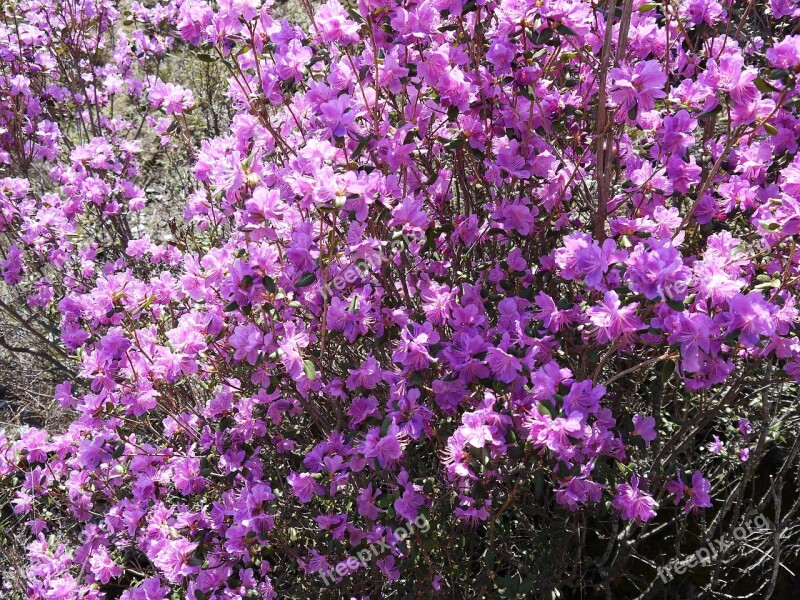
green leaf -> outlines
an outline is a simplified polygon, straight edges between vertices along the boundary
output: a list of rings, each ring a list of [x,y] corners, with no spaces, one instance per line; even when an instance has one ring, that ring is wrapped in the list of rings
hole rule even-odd
[[[774,79],[778,79],[782,80],[786,78],[790,75],[790,71],[783,69],[772,69],[770,73],[770,78]]]
[[[212,63],[216,61],[216,58],[209,54],[201,53],[197,55],[197,57],[201,62],[208,63]]]
[[[765,130],[768,134],[773,135],[773,136],[778,134],[778,130],[772,125],[768,123],[764,123],[763,126]]]
[[[312,284],[316,281],[316,275],[312,272],[308,272],[303,275],[298,280],[295,284],[295,287],[299,288],[306,287]]]
[[[263,281],[265,289],[270,293],[274,294],[277,289],[275,282],[270,276],[264,276]]]
[[[123,455],[125,448],[125,444],[122,442],[118,442],[112,454],[112,458],[114,459],[118,459]]]
[[[676,366],[675,360],[667,360],[664,364],[661,375],[662,383],[666,383],[671,378],[674,373]]]
[[[576,31],[564,24],[560,24],[555,30],[562,35],[577,36],[578,34]]]
[[[364,19],[361,14],[354,9],[351,8],[346,10],[351,19],[357,23],[362,24],[365,22]]]
[[[545,415],[552,417],[553,417],[553,412],[551,408],[543,402],[539,402],[537,405],[538,410],[540,414]]]
[[[303,362],[304,372],[307,378],[311,381],[316,381],[317,377],[316,369],[314,364],[310,359],[305,359]]]
[[[644,3],[646,4],[642,4],[638,9],[638,12],[641,13],[648,12],[654,9],[659,7],[659,3]]]
[[[370,136],[365,136],[360,138],[359,142],[350,157],[350,160],[353,161],[357,159],[364,151],[367,147],[370,140]]]
[[[671,300],[666,300],[667,305],[671,308],[676,311],[681,312],[685,310],[685,306],[683,301]]]
[[[774,86],[760,77],[757,77],[753,82],[756,88],[760,91],[764,93],[769,93],[779,91]]]

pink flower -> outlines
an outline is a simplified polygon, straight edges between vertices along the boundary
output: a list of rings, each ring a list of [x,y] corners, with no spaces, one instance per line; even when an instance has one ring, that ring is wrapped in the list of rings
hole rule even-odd
[[[92,553],[89,560],[89,568],[93,575],[105,586],[111,579],[119,576],[122,572],[122,568],[111,559],[106,548],[101,546],[95,549]]]
[[[537,449],[543,447],[553,451],[558,457],[566,457],[582,433],[583,427],[580,413],[575,413],[576,416],[553,418],[546,414],[540,414],[536,410],[528,420],[530,431],[528,438]]]
[[[630,484],[624,483],[617,486],[615,497],[611,505],[619,512],[621,517],[626,520],[638,520],[644,522],[648,521],[656,515],[654,508],[657,504],[655,500],[647,493],[639,489],[639,479],[637,475],[632,475]]]
[[[794,35],[785,38],[771,48],[766,51],[766,57],[772,67],[789,70],[796,70],[800,65],[800,35]]]
[[[400,436],[400,429],[393,421],[384,436],[381,435],[380,428],[375,427],[370,430],[362,446],[362,452],[366,458],[376,458],[382,468],[386,468],[397,461],[403,454]]]
[[[321,104],[319,111],[322,122],[327,126],[331,136],[341,137],[345,135],[349,126],[354,122],[355,114],[351,108],[348,96],[344,94]]]
[[[229,338],[231,345],[234,349],[234,360],[240,361],[246,359],[249,364],[255,365],[264,340],[263,333],[254,325],[248,324],[246,325],[238,325],[235,329],[233,335]]]
[[[497,347],[492,347],[487,352],[486,363],[492,370],[492,371],[499,380],[508,383],[513,382],[521,370],[522,364],[518,358]]]
[[[632,70],[630,67],[614,68],[610,70],[612,85],[610,96],[620,106],[624,112],[628,112],[631,108],[636,107],[639,113],[653,110],[655,99],[664,98],[666,94],[663,89],[667,81],[667,77],[658,61],[650,60],[638,62]]]
[[[294,494],[298,497],[299,501],[304,504],[309,502],[314,495],[323,495],[325,492],[325,488],[315,480],[310,473],[296,473],[293,470],[287,478],[288,483],[292,486]]]
[[[645,444],[648,448],[650,444],[656,437],[655,424],[656,423],[654,418],[649,416],[643,417],[642,415],[636,414],[633,418],[634,430],[632,434],[641,437],[645,442]]]
[[[591,307],[586,311],[594,328],[598,341],[602,343],[612,342],[629,337],[636,331],[645,327],[635,313],[639,303],[633,303],[623,307],[616,292],[610,291],[605,294],[603,305]]]
[[[524,157],[520,155],[519,148],[519,142],[512,140],[505,145],[500,147],[497,158],[497,164],[500,169],[506,172],[511,176],[523,179],[530,177],[530,170],[526,168],[526,161]]]
[[[717,455],[721,454],[724,448],[724,444],[717,435],[713,435],[713,442],[710,442],[707,446],[710,452]]]
[[[412,371],[425,369],[430,364],[437,361],[429,352],[431,345],[437,343],[440,338],[439,334],[434,330],[431,324],[427,322],[421,325],[414,323],[409,325],[402,330],[400,342],[392,355],[392,360],[403,365]]]
[[[750,347],[758,345],[761,336],[770,336],[774,331],[775,326],[772,318],[773,306],[765,301],[761,293],[754,290],[746,296],[740,293],[729,300],[730,320],[727,333],[738,333],[738,338],[741,343]]]
[[[358,36],[359,26],[351,20],[342,6],[337,0],[329,0],[326,3],[320,6],[314,18],[316,29],[323,44],[329,44],[335,42],[346,44],[353,43],[358,40]]]
[[[694,471],[692,479],[692,485],[688,490],[690,497],[684,509],[686,513],[691,511],[698,512],[700,508],[705,508],[713,506],[709,494],[711,486],[709,481],[703,477],[701,471]]]
[[[164,540],[157,544],[153,554],[150,559],[153,563],[163,574],[166,579],[172,583],[178,583],[184,577],[199,570],[189,564],[189,559],[199,544],[191,542],[185,538],[181,537],[173,540]]]

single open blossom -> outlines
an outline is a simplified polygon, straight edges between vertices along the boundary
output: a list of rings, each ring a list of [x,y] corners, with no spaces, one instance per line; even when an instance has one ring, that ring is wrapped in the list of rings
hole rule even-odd
[[[793,35],[782,40],[773,47],[766,51],[766,57],[772,67],[781,69],[796,70],[800,65],[800,35]]]
[[[604,300],[601,305],[590,307],[587,312],[598,340],[602,342],[608,342],[626,338],[638,330],[643,328],[643,324],[636,314],[638,303],[623,306],[616,292],[610,291],[605,294]]]
[[[119,576],[123,571],[121,567],[113,561],[104,547],[100,547],[93,552],[89,561],[89,567],[92,572],[103,585],[107,584],[111,579]]]
[[[622,483],[617,486],[615,497],[611,505],[618,511],[623,519],[628,520],[636,520],[645,522],[653,518],[656,514],[654,509],[657,505],[656,501],[648,494],[639,488],[639,477],[632,474],[630,483]]]
[[[739,339],[744,345],[753,346],[758,344],[761,336],[769,336],[774,330],[774,324],[772,316],[773,308],[758,291],[754,291],[745,296],[740,293],[735,296],[729,301],[731,320],[727,331],[738,333]]]
[[[654,418],[649,416],[643,416],[638,414],[633,417],[634,430],[633,434],[642,438],[647,446],[655,439],[657,435],[655,429],[655,425],[656,423]]]
[[[293,472],[288,476],[287,480],[292,487],[295,494],[301,503],[308,503],[314,495],[324,494],[325,490],[309,473],[297,473]]]
[[[151,577],[146,579],[139,585],[123,593],[122,600],[165,600],[168,596],[169,588],[161,585],[161,581],[159,577]]]
[[[530,419],[530,429],[529,438],[533,443],[535,447],[541,447],[551,450],[558,456],[567,456],[583,429],[581,416],[579,412],[577,415],[568,418],[558,417],[554,419],[548,415],[532,415]]]
[[[177,583],[184,577],[192,573],[197,571],[197,567],[190,565],[189,561],[198,544],[191,542],[185,538],[181,537],[173,540],[165,540],[160,544],[158,556],[154,559],[156,566],[164,572],[164,577],[169,581],[173,583]]]
[[[724,448],[724,444],[717,435],[713,435],[713,441],[707,445],[708,449],[713,453],[718,455],[721,454]]]
[[[663,89],[667,81],[667,77],[658,61],[649,60],[637,63],[634,68],[614,68],[609,71],[613,82],[610,94],[611,99],[622,106],[622,110],[626,112],[635,107],[640,112],[653,110],[655,100],[667,96]]]
[[[701,471],[694,471],[692,478],[692,484],[688,491],[690,497],[685,506],[685,512],[695,511],[696,512],[701,508],[707,508],[712,506],[709,494],[711,487],[709,481],[703,477]]]
[[[359,26],[349,18],[347,13],[340,3],[336,0],[328,0],[317,12],[315,20],[321,40],[325,44],[333,42],[337,42],[346,44],[354,42],[358,39],[358,35]]]
[[[372,458],[376,459],[379,465],[384,468],[397,461],[402,455],[402,448],[400,432],[399,428],[396,424],[392,423],[385,435],[381,435],[380,428],[372,428],[363,444],[363,453],[366,458]]]
[[[403,330],[400,341],[397,348],[392,355],[392,360],[408,367],[413,370],[421,370],[437,360],[429,354],[430,345],[437,343],[440,338],[438,334],[429,323],[421,324],[412,324]]]

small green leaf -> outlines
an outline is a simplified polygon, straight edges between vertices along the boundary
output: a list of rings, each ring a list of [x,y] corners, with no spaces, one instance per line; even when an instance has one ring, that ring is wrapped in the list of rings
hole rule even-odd
[[[680,301],[668,299],[666,302],[669,307],[676,311],[681,312],[685,310],[685,306],[683,301]]]
[[[305,359],[303,362],[304,372],[307,378],[311,381],[316,381],[317,377],[316,369],[314,364],[310,359]]]
[[[306,287],[310,285],[315,282],[316,278],[315,274],[312,272],[308,272],[301,276],[295,284],[295,287],[299,288]]]
[[[576,31],[564,24],[560,24],[555,30],[562,35],[577,36],[578,34]]]
[[[264,276],[263,281],[265,289],[270,293],[274,294],[277,289],[275,282],[270,276]]]
[[[347,12],[351,18],[351,19],[357,23],[361,24],[365,22],[364,19],[361,14],[354,9],[350,8],[351,9],[347,9]]]
[[[646,4],[642,4],[638,9],[638,12],[641,13],[648,12],[654,9],[659,7],[659,3],[644,3]]]
[[[370,136],[363,136],[360,140],[350,157],[350,161],[355,161],[363,152],[367,147],[370,140]]]
[[[125,444],[122,442],[118,442],[112,454],[112,458],[114,459],[118,459],[123,455],[125,448]]]
[[[667,360],[664,364],[661,375],[662,383],[666,383],[671,378],[674,373],[676,366],[675,360]]]
[[[774,86],[760,77],[757,77],[753,82],[756,88],[760,91],[764,93],[769,93],[779,91]]]

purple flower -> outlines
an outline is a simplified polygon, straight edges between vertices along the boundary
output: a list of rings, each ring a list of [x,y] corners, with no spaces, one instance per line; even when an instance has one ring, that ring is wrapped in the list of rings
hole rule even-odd
[[[514,381],[522,367],[520,360],[516,357],[497,347],[492,347],[487,352],[486,363],[499,380],[508,383]]]
[[[311,473],[297,473],[293,471],[287,478],[288,483],[292,486],[293,491],[301,503],[308,503],[314,495],[323,495],[325,492],[325,488],[315,480]]]
[[[609,73],[612,80],[612,85],[610,96],[626,113],[635,106],[639,112],[653,110],[655,99],[665,98],[666,94],[663,90],[668,78],[657,60],[639,61],[634,68],[626,67],[611,69]]]
[[[392,355],[392,360],[403,365],[412,371],[425,369],[430,364],[437,361],[429,352],[430,346],[437,343],[440,339],[439,334],[435,331],[430,323],[419,324],[413,323],[403,329],[397,348]]]
[[[700,508],[704,508],[711,507],[712,505],[709,493],[711,488],[709,481],[703,477],[701,471],[694,471],[692,478],[692,485],[688,490],[690,498],[687,502],[684,509],[687,514],[689,511],[698,512]]]
[[[771,48],[766,51],[766,57],[772,67],[780,69],[794,70],[800,67],[800,35],[794,35],[785,38]]]
[[[739,420],[737,428],[740,433],[742,438],[746,440],[753,430],[750,421],[746,419]]]
[[[376,458],[382,468],[386,468],[391,464],[395,463],[403,454],[401,442],[400,430],[397,424],[392,422],[385,435],[381,435],[380,428],[375,427],[371,428],[361,448],[365,458]]]
[[[707,447],[709,451],[717,455],[721,454],[724,448],[724,444],[717,435],[713,435],[713,442],[708,443]]]
[[[637,414],[633,418],[633,422],[634,426],[633,435],[641,437],[645,442],[645,444],[648,448],[650,444],[656,438],[655,423],[656,423],[654,418],[650,416],[644,416]]]
[[[188,561],[199,544],[191,542],[185,538],[181,537],[176,539],[165,539],[157,544],[157,549],[151,559],[153,563],[163,574],[166,579],[172,583],[177,583],[186,576],[198,571],[198,568],[190,565]]]
[[[321,42],[326,45],[335,42],[346,44],[358,41],[358,34],[359,26],[348,17],[347,13],[340,3],[336,0],[329,0],[326,3],[321,5],[314,18],[316,30],[319,34]]]
[[[613,508],[619,512],[621,517],[626,520],[637,520],[643,522],[647,521],[654,517],[656,513],[654,509],[657,505],[656,501],[647,493],[639,489],[639,479],[637,475],[632,475],[630,484],[624,483],[617,486],[615,497],[612,503]]]
[[[623,307],[617,294],[614,290],[605,293],[603,304],[589,308],[586,312],[593,326],[593,330],[600,343],[612,342],[629,337],[638,330],[644,328],[644,324],[635,314],[638,307],[638,302]]]
[[[746,346],[752,347],[758,345],[761,336],[770,336],[774,330],[774,325],[772,316],[773,306],[764,300],[760,292],[752,291],[746,296],[740,293],[729,300],[730,321],[728,325],[727,334],[738,332],[739,341]]]
[[[344,136],[349,126],[353,123],[355,116],[354,112],[350,106],[350,101],[347,95],[342,95],[325,102],[320,105],[320,117],[322,121],[327,127],[331,135],[338,137]]]

